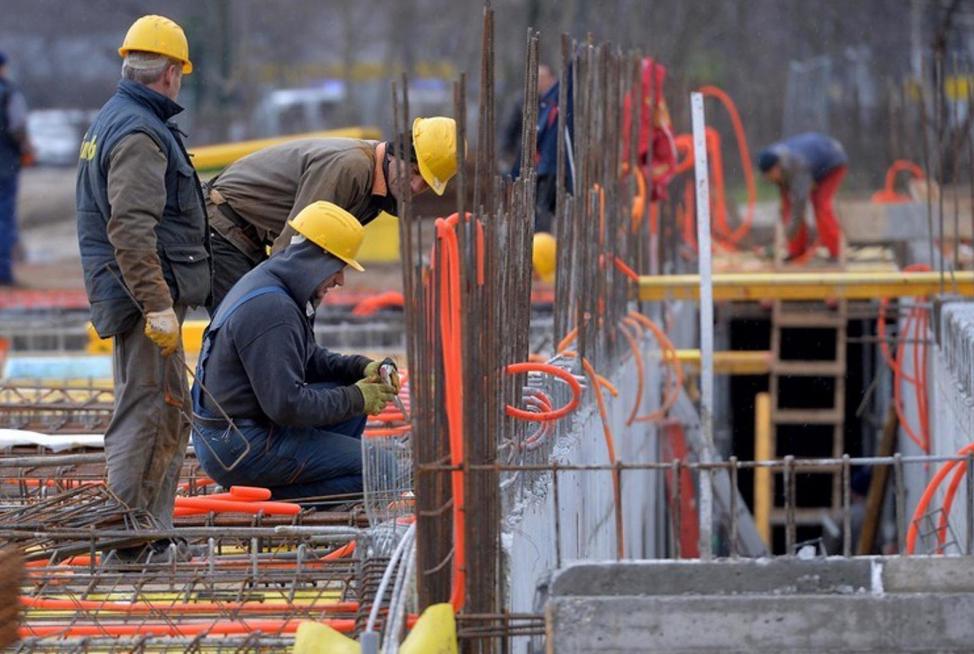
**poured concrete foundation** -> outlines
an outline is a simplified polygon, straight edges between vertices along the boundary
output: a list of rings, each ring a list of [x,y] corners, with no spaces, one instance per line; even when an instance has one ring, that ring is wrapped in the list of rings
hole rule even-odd
[[[872,558],[800,560],[793,558],[747,560],[578,563],[558,572],[551,581],[546,612],[549,637],[546,651],[559,654],[589,652],[665,652],[675,654],[695,652],[971,652],[974,641],[974,570],[966,558]]]

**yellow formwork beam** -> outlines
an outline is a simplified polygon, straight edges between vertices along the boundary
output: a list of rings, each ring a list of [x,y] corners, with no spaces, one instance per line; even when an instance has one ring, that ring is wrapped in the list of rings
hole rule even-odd
[[[770,520],[772,508],[772,472],[770,468],[764,467],[759,467],[754,469],[754,489],[753,487],[755,525],[759,534],[770,550],[771,546],[771,525]],[[759,461],[765,461],[774,458],[774,448],[771,418],[771,404],[769,392],[755,394],[755,449],[754,460]]]
[[[213,170],[220,169],[249,154],[261,149],[296,139],[311,138],[333,138],[337,137],[378,140],[381,136],[380,130],[376,127],[364,126],[356,126],[345,128],[310,132],[279,137],[197,147],[190,150],[193,164],[197,170]]]
[[[734,273],[713,274],[713,296],[715,301],[808,300],[847,299],[873,299],[887,297],[924,296],[941,292],[941,276],[939,272],[823,272]],[[648,301],[671,299],[697,300],[699,296],[700,276],[695,274],[659,276],[639,276],[639,299]],[[974,271],[963,271],[945,275],[943,288],[947,292],[974,297]]]
[[[770,351],[757,351],[739,350],[737,351],[719,351],[714,353],[714,369],[716,374],[745,375],[754,375],[767,374],[770,369]],[[676,351],[677,359],[689,367],[700,368],[700,349],[681,349]]]

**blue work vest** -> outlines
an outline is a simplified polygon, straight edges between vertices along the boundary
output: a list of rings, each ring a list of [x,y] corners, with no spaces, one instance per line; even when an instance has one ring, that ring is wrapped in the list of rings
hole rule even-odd
[[[130,330],[142,314],[120,283],[121,277],[107,231],[107,223],[111,213],[107,184],[109,162],[112,150],[121,139],[135,132],[145,133],[156,142],[168,160],[165,175],[166,201],[162,216],[155,229],[158,252],[164,276],[172,294],[174,305],[197,306],[206,303],[210,292],[211,276],[208,227],[200,184],[175,124],[168,121],[183,109],[177,103],[139,83],[122,79],[115,93],[101,109],[85,135],[81,148],[76,188],[77,225],[85,284],[91,308],[92,323],[101,337],[108,337]]]

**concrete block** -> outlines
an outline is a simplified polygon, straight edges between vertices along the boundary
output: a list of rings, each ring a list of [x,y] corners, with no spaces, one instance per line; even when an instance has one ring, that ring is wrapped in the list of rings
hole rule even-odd
[[[882,590],[886,593],[974,593],[974,562],[968,557],[889,557],[882,560]]]
[[[974,595],[915,594],[881,597],[862,593],[850,595],[741,596],[732,600],[725,596],[589,597],[559,597],[549,603],[547,615],[549,633],[548,652],[554,654],[662,652],[669,654],[748,652],[826,653],[831,652],[970,652],[974,643]]]
[[[551,596],[630,596],[699,594],[704,595],[732,595],[748,593],[805,594],[850,593],[871,590],[871,559],[845,559],[837,558],[801,560],[795,558],[722,560],[706,562],[696,560],[672,561],[668,560],[594,563],[586,562],[577,563],[555,572],[550,589]]]

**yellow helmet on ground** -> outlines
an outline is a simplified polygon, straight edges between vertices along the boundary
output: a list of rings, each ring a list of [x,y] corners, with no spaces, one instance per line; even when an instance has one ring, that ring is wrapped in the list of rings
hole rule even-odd
[[[353,215],[333,203],[324,201],[316,201],[300,211],[289,223],[293,229],[329,253],[340,259],[356,270],[363,271],[364,269],[355,258],[364,238],[364,227]]]
[[[533,236],[532,263],[535,272],[542,281],[549,283],[553,281],[556,267],[556,240],[550,233],[544,232],[538,232]]]
[[[153,53],[163,55],[182,62],[182,73],[186,75],[192,73],[193,66],[189,58],[189,52],[188,41],[182,28],[172,20],[163,16],[155,15],[146,15],[136,20],[129,29],[118,52],[123,59],[130,51],[137,51]]]
[[[456,121],[451,118],[439,116],[428,118],[415,118],[412,128],[413,145],[419,169],[423,178],[437,195],[443,195],[449,180],[456,176],[457,166]]]

